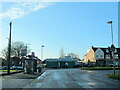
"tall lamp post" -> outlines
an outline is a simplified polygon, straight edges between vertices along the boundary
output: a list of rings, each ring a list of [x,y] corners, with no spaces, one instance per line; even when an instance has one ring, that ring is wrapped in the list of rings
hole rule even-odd
[[[8,51],[7,64],[7,72],[9,76],[10,73],[10,65],[11,53],[11,32],[12,26],[12,22],[10,22],[10,31],[9,36],[8,47]]]
[[[113,57],[111,57],[113,61],[113,71],[115,75],[115,71],[114,60],[114,54],[115,46],[113,44],[113,32],[112,23],[114,22],[111,21],[106,22],[109,24],[111,24],[111,37],[112,41],[111,50],[112,55],[111,56]]]
[[[43,60],[43,49],[44,45],[42,45],[41,48],[41,60]]]
[[[114,22],[111,21],[106,22],[111,25],[111,30],[110,28],[111,32],[111,36],[112,40],[111,38],[112,41],[112,45],[113,43],[113,32],[112,23]]]
[[[26,44],[26,57],[28,53],[28,45],[29,45],[31,44]]]

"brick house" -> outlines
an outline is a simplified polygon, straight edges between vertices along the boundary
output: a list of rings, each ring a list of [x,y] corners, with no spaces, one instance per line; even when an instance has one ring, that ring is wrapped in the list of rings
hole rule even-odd
[[[113,64],[112,55],[112,53],[110,47],[106,48],[98,47],[93,47],[92,45],[92,47],[89,51],[84,57],[84,60],[86,63],[91,62],[95,62],[97,66],[110,66],[108,65]],[[115,59],[113,60],[119,63],[120,63],[120,48],[115,48],[114,55],[113,59]]]

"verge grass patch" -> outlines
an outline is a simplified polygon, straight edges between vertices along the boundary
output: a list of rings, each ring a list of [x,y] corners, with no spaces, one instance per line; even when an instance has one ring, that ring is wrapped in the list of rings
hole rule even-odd
[[[22,71],[24,70],[10,70],[10,72]],[[0,72],[7,72],[7,70],[0,70]]]
[[[106,74],[106,76],[113,79],[120,80],[120,74],[114,74],[116,75],[112,74]]]
[[[80,69],[85,70],[113,70],[113,67],[83,67]],[[120,67],[115,67],[115,69],[120,69]]]

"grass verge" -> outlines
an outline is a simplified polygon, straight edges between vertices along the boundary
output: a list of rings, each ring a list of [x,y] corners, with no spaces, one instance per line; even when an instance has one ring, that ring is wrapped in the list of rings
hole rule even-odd
[[[22,71],[24,70],[10,70],[10,72]],[[7,70],[0,70],[0,72],[7,72]]]
[[[112,74],[106,74],[106,76],[113,79],[120,80],[120,74],[114,74],[116,75]]]
[[[113,70],[113,67],[83,67],[80,69],[85,70]],[[120,67],[115,67],[115,69],[120,69]]]

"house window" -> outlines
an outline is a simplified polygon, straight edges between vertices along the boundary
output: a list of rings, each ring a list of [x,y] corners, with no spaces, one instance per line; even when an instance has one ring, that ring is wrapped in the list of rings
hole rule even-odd
[[[107,48],[106,50],[107,54],[109,51]]]
[[[116,54],[117,50],[116,48],[114,52],[115,52]]]
[[[103,55],[100,56],[103,57]]]
[[[95,56],[98,57],[98,55]]]
[[[114,57],[114,59],[118,59],[118,54],[115,54]]]
[[[110,57],[110,55],[106,55],[106,57]]]
[[[116,57],[118,57],[118,54],[113,55]]]
[[[110,59],[110,55],[108,55],[110,54],[106,55],[106,59]]]

